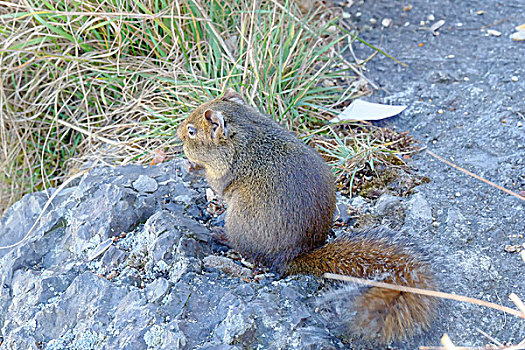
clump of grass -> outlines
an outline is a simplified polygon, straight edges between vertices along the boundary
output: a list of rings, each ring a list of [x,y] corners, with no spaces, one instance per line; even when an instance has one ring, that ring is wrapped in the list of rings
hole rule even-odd
[[[428,180],[421,178],[405,175],[409,168],[402,157],[408,157],[419,150],[413,139],[407,132],[398,133],[392,130],[363,124],[342,124],[329,128],[329,133],[325,135],[318,133],[313,134],[306,138],[312,146],[320,152],[331,166],[336,176],[336,183],[339,190],[344,194],[353,194],[357,193],[363,196],[373,198],[378,196],[394,181],[400,179],[400,184],[389,188],[400,195],[406,195],[414,186]]]
[[[6,2],[0,9],[0,130],[2,149],[0,179],[0,206],[6,207],[25,193],[56,185],[86,162],[89,157],[103,163],[149,162],[157,149],[166,149],[172,154],[177,152],[174,130],[187,113],[202,102],[218,95],[229,85],[241,90],[248,100],[290,128],[300,132],[319,125],[333,115],[339,104],[358,93],[362,83],[348,73],[349,67],[338,52],[343,52],[347,37],[336,28],[338,20],[314,11],[304,16],[292,2],[264,1],[247,2],[238,0],[229,3],[198,0],[173,1],[105,0],[72,1],[29,0],[24,2]]]

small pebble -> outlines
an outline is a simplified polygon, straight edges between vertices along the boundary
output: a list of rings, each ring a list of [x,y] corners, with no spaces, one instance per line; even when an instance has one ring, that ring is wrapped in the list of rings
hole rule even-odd
[[[374,18],[371,18],[370,21],[371,24],[376,24],[377,22],[378,21]]]
[[[517,127],[521,127],[524,125],[520,122],[522,121],[518,121],[517,123]]]
[[[439,109],[438,112],[438,114],[443,114],[444,112],[444,110],[443,109]]]
[[[447,58],[451,59],[455,58],[455,55],[451,54],[452,55],[448,55]]]
[[[351,17],[350,13],[344,12],[342,16],[344,19],[347,19]]]
[[[384,18],[386,19],[383,19],[381,23],[383,27],[389,27],[391,25],[392,21],[392,19],[388,18]]]
[[[425,26],[426,24],[426,22],[424,21],[420,21],[420,26]]]
[[[137,180],[132,183],[133,188],[137,191],[143,193],[151,193],[155,192],[158,188],[158,184],[156,180],[148,176],[142,175],[140,175],[137,179]]]
[[[456,197],[460,197],[461,196],[460,192],[456,192],[455,195]]]
[[[206,198],[208,202],[210,202],[216,198],[216,196],[214,192],[211,188],[207,188],[206,191]]]
[[[410,22],[405,22],[404,25],[406,27],[408,27],[410,24]]]
[[[516,82],[520,79],[516,76],[512,76],[511,79],[513,82]]]
[[[431,14],[427,16],[428,21],[434,21],[435,19],[434,15],[432,14]]]
[[[488,29],[487,32],[487,34],[493,36],[498,37],[502,35],[502,33],[496,30]]]

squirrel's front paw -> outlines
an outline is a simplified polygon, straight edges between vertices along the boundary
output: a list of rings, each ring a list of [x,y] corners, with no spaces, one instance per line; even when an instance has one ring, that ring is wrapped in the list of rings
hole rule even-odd
[[[199,175],[204,175],[204,167],[191,161],[187,159],[184,159],[183,166],[186,172],[190,174]]]
[[[222,227],[213,227],[211,231],[211,237],[218,243],[226,246],[230,248],[231,248],[231,245],[228,239],[225,229]]]

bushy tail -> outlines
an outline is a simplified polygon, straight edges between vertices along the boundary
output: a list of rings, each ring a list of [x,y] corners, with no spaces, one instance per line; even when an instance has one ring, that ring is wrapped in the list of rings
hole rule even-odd
[[[320,275],[327,272],[355,277],[379,280],[383,282],[424,289],[434,289],[433,276],[428,266],[405,248],[394,243],[389,243],[386,238],[374,238],[372,234],[363,233],[358,236],[338,238],[315,250],[297,257],[288,268],[287,274],[294,274],[298,273]],[[372,287],[356,298],[354,308],[357,312],[352,328],[367,338],[374,338],[379,335],[381,341],[387,343],[393,340],[398,340],[413,334],[417,329],[428,329],[434,310],[435,298],[376,287]]]

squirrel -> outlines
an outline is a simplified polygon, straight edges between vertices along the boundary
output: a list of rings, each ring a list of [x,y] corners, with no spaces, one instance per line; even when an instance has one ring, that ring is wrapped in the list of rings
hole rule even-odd
[[[371,233],[340,237],[326,243],[336,204],[335,181],[328,165],[316,151],[302,142],[293,134],[267,116],[248,105],[240,94],[229,87],[222,96],[199,106],[179,125],[177,132],[182,141],[186,158],[185,167],[191,171],[203,173],[210,187],[225,200],[227,207],[225,223],[225,233],[228,244],[243,255],[256,263],[268,266],[284,276],[295,274],[310,274],[318,276],[328,272],[363,278],[380,278],[384,282],[426,289],[434,287],[434,278],[429,266],[405,248]],[[355,299],[354,308],[357,312],[353,324],[365,338],[378,337],[385,344],[412,335],[418,329],[427,329],[433,315],[434,298],[376,287],[372,287]]]

